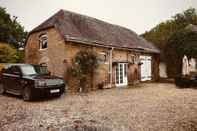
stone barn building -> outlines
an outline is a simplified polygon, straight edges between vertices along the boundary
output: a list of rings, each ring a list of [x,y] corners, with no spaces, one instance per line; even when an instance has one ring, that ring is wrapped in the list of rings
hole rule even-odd
[[[65,76],[65,78],[69,75],[66,72],[77,52],[84,49],[88,49],[93,50],[97,53],[100,60],[100,65],[96,72],[93,82],[94,84],[94,89],[98,88],[99,84],[103,83],[104,87],[121,87],[137,83],[141,81],[154,81],[158,79],[159,73],[159,55],[160,51],[150,43],[142,38],[132,31],[126,28],[116,25],[111,24],[94,18],[64,10],[61,10],[55,14],[30,32],[28,38],[26,42],[25,53],[25,59],[26,63],[35,64],[43,64],[47,65],[48,69],[52,74],[60,76]],[[70,86],[69,88],[75,88]],[[71,81],[67,81],[68,83]]]

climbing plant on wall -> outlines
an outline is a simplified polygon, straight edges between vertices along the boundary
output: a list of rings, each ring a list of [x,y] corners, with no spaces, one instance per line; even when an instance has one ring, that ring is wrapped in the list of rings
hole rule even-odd
[[[69,71],[71,75],[79,80],[79,90],[81,91],[85,91],[89,90],[86,88],[92,88],[92,83],[91,83],[94,76],[94,74],[96,70],[97,69],[99,64],[98,63],[98,58],[96,52],[95,52],[91,50],[82,50],[77,53],[72,62],[72,67],[70,67]],[[89,85],[91,86],[88,86]]]

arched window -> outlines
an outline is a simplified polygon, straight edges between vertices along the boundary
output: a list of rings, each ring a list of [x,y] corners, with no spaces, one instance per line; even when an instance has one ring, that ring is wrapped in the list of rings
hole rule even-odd
[[[101,63],[107,63],[108,61],[108,52],[104,51],[102,52],[100,52],[98,56],[100,64]]]
[[[48,38],[46,34],[42,34],[41,36],[40,34],[39,41],[39,46],[40,50],[47,49],[48,45]]]

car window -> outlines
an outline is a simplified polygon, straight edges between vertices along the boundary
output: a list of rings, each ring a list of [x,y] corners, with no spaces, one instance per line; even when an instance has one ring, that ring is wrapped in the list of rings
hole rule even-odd
[[[21,66],[22,73],[25,75],[36,75],[37,74],[34,67],[30,65],[24,65],[26,66]]]
[[[2,71],[2,73],[12,74],[11,73],[11,67],[5,67]]]
[[[47,66],[45,66],[35,65],[34,67],[37,73],[40,74],[44,74],[42,75],[49,74],[48,69],[47,71]]]
[[[10,69],[10,73],[12,74],[19,75],[21,73],[20,68],[16,66],[12,66]]]

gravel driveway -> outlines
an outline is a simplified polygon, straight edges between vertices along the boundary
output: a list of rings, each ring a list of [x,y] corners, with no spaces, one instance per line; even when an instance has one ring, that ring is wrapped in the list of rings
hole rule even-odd
[[[3,131],[24,131],[43,131],[47,130],[52,131],[127,131],[197,131],[197,90],[193,89],[177,89],[173,84],[151,83],[146,84],[142,84],[134,88],[117,88],[92,92],[87,94],[75,95],[65,95],[60,98],[58,98],[47,100],[42,100],[34,102],[25,102],[20,98],[8,95],[0,96],[0,130]]]

